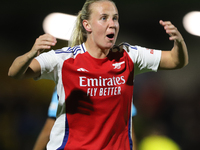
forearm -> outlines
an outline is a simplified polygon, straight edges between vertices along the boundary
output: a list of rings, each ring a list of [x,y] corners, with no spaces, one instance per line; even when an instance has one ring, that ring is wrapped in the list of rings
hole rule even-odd
[[[174,46],[171,52],[172,57],[174,61],[174,63],[176,67],[177,68],[181,68],[187,65],[189,61],[188,54],[187,47],[183,39],[180,41],[174,41]]]
[[[9,69],[8,76],[18,79],[20,79],[24,78],[24,75],[28,68],[32,60],[33,60],[35,56],[31,51],[26,53],[25,54],[18,57],[14,60],[10,68]]]
[[[42,133],[44,134],[40,134],[34,146],[33,150],[44,150],[46,146],[47,142],[48,144],[49,139],[49,135]]]
[[[48,143],[50,135],[50,133],[55,121],[56,120],[52,118],[48,118],[46,121],[44,126],[39,136],[38,137],[33,149],[34,150],[41,150],[45,149],[47,143]]]
[[[133,146],[132,144],[132,150],[137,150],[137,145],[135,133],[134,126],[134,122],[132,125],[132,142]],[[133,118],[132,117],[132,119],[133,119]]]

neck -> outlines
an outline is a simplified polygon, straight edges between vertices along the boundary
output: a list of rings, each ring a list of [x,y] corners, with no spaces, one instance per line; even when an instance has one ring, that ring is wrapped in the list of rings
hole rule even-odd
[[[88,41],[86,41],[85,44],[85,46],[88,52],[92,57],[100,59],[106,58],[108,54],[110,49],[103,49],[99,47],[98,46],[93,44]]]

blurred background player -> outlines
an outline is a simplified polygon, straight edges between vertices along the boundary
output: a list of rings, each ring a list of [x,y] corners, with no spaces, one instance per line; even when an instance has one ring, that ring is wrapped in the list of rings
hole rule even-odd
[[[48,113],[48,118],[47,118],[42,130],[41,131],[38,137],[34,146],[33,150],[44,150],[49,140],[51,130],[53,126],[56,119],[56,114],[57,110],[58,102],[57,92],[56,89],[55,89],[52,96],[51,102],[49,106]]]
[[[134,118],[137,114],[137,110],[134,104],[132,102],[132,114],[131,112],[132,116],[132,139],[133,143],[132,146],[133,144],[132,150],[137,150],[137,142],[135,134],[134,125]]]

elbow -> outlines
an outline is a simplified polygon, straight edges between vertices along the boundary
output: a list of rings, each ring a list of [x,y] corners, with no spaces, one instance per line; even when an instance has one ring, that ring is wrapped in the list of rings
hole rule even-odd
[[[188,54],[186,55],[185,55],[181,57],[179,57],[179,59],[175,62],[177,63],[175,63],[178,69],[182,68],[188,65],[189,63],[189,58]]]
[[[14,78],[14,76],[11,70],[11,68],[9,68],[8,75],[10,77]]]
[[[182,62],[177,63],[175,66],[176,66],[175,69],[180,69],[188,65],[189,64],[189,60],[188,59]]]
[[[187,62],[186,60],[184,67],[188,65],[189,64],[189,60],[187,58]]]
[[[183,67],[187,66],[189,63],[189,58],[188,57],[184,60],[184,64]]]
[[[23,78],[21,76],[13,75],[8,74],[8,76],[14,79],[15,79],[19,80]]]
[[[9,77],[16,79],[19,79],[19,77],[15,75],[13,75],[9,70],[8,74],[8,78]]]
[[[15,79],[20,79],[22,78],[18,75],[14,73],[13,72],[11,69],[11,67],[8,72],[8,76]]]

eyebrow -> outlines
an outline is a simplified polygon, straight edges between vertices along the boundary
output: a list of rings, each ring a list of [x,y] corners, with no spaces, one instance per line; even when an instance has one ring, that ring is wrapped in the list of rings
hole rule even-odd
[[[102,16],[108,16],[108,14],[104,14],[106,13],[102,14],[100,15]],[[118,14],[114,14],[113,16],[120,16]]]

